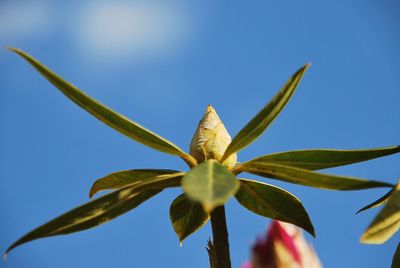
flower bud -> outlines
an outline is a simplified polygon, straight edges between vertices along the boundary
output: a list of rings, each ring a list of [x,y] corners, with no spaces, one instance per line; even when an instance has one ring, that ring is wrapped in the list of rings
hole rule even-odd
[[[247,263],[244,267],[251,268],[322,268],[320,261],[313,248],[305,239],[303,232],[301,229],[291,224],[277,221],[273,221],[269,229],[265,238],[259,239],[257,241],[253,247],[252,252],[252,259],[251,263]]]
[[[219,161],[222,157],[226,149],[231,142],[231,138],[222,122],[218,116],[214,108],[209,104],[203,117],[200,121],[195,133],[192,139],[190,147],[190,154],[200,163],[206,161],[204,160],[213,159]],[[237,156],[236,154],[232,154],[225,162],[224,164],[229,167],[236,165]]]

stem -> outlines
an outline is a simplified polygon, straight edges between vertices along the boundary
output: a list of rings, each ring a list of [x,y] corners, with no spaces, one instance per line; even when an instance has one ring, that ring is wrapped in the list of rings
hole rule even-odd
[[[211,214],[211,222],[213,237],[213,245],[211,248],[209,245],[209,250],[211,267],[215,266],[215,268],[231,268],[231,264],[229,248],[228,235],[224,206],[221,206],[214,209]]]
[[[196,166],[198,164],[196,159],[190,155],[185,155],[187,154],[181,156],[181,157],[187,164],[190,168],[192,168]]]

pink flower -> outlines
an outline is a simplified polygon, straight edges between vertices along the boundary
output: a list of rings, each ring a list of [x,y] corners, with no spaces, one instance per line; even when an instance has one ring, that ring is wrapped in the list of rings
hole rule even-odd
[[[243,265],[242,268],[323,268],[312,246],[306,241],[302,230],[294,225],[277,221],[273,221],[270,226],[268,231],[266,237],[257,240],[252,249],[252,261]]]

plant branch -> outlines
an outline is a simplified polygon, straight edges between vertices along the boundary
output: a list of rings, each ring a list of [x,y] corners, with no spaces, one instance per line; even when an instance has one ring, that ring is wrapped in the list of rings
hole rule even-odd
[[[210,259],[210,267],[215,268],[231,268],[231,264],[229,248],[228,234],[225,213],[225,209],[223,205],[219,207],[215,208],[211,214],[211,221],[213,237],[213,243],[208,245],[208,251]]]

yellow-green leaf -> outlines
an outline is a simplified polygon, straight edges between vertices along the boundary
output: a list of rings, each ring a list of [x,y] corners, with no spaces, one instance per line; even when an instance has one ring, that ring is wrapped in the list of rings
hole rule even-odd
[[[388,183],[376,181],[360,179],[358,178],[334,175],[318,173],[313,171],[283,165],[279,165],[261,162],[251,162],[241,165],[240,172],[247,172],[268,178],[280,180],[287,182],[318,188],[334,190],[355,190],[382,187],[392,187],[393,185]]]
[[[301,80],[303,75],[310,65],[311,64],[307,64],[299,69],[286,83],[281,89],[273,98],[255,117],[250,120],[247,124],[233,139],[226,150],[222,158],[222,162],[229,158],[229,156],[239,151],[247,146],[251,143],[262,134],[265,130],[279,114],[288,102]]]
[[[299,199],[287,191],[272,185],[244,179],[240,179],[240,187],[235,196],[240,204],[251,211],[262,216],[294,224],[302,228],[314,236],[315,236],[314,228],[306,211]]]
[[[237,190],[239,186],[239,183],[234,174],[228,170],[228,168],[214,160],[208,160],[195,167],[187,173],[185,175],[182,180],[182,187],[189,198],[202,204],[206,212],[210,212],[213,208],[224,204]]]
[[[383,208],[374,219],[367,229],[361,237],[361,242],[367,244],[381,244],[385,242],[395,233],[399,230],[400,226],[400,182],[396,187],[395,191],[391,195]]]
[[[169,175],[163,175],[163,178],[156,177],[151,179],[150,177],[146,181],[139,183],[135,183],[113,192],[73,209],[66,213],[35,229],[22,237],[15,242],[6,250],[5,255],[14,248],[20,245],[36,239],[58,235],[67,234],[84,230],[91,228],[106,222],[136,207],[161,191],[165,188],[179,186],[184,173],[176,173]]]
[[[29,63],[52,84],[62,92],[66,96],[82,108],[107,125],[134,140],[138,142],[165,153],[179,156],[187,162],[191,166],[195,165],[196,162],[194,158],[184,152],[177,146],[171,142],[147,129],[112,110],[92,98],[73,85],[64,80],[59,76],[46,67],[37,60],[28,54],[18,49],[10,48],[10,50],[16,53],[25,59]]]
[[[19,245],[38,239],[53,236],[67,234],[80,231],[91,228],[106,222],[134,208],[161,191],[162,190],[149,190],[141,193],[135,193],[125,197],[120,198],[119,191],[108,194],[74,209],[60,216],[37,228],[22,237],[15,242],[7,249],[6,254]]]
[[[210,217],[209,213],[206,213],[200,203],[191,200],[187,198],[185,194],[181,194],[173,201],[170,207],[170,218],[174,229],[179,238],[181,245],[185,238],[195,232],[199,229],[205,224],[206,224]]]
[[[393,154],[400,152],[400,146],[390,146],[392,147],[355,150],[344,150],[322,149],[315,149],[299,150],[275,153],[255,158],[247,162],[263,162],[296,167],[311,170],[317,170],[341,166],[361,162]]]
[[[383,196],[378,199],[375,201],[365,206],[359,210],[358,210],[356,214],[357,214],[363,211],[380,206],[384,204],[391,195],[393,193],[394,189],[395,188],[393,188]]]
[[[118,189],[122,188],[130,184],[143,180],[143,179],[155,177],[159,175],[163,175],[168,174],[177,173],[180,171],[161,169],[136,169],[134,170],[129,170],[112,173],[106,176],[95,181],[91,188],[89,193],[89,197],[91,197],[96,193],[103,190]]]

